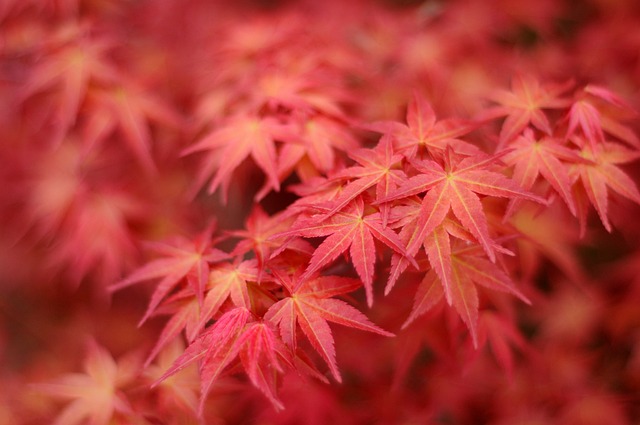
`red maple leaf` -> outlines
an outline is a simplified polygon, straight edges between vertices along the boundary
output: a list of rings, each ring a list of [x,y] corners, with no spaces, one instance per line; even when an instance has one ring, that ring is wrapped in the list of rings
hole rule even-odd
[[[160,333],[152,349],[145,362],[145,368],[149,365],[168,344],[175,340],[184,329],[187,341],[192,341],[197,338],[199,330],[198,326],[200,322],[200,308],[191,288],[184,288],[184,289],[169,297],[155,309],[153,315],[169,315],[171,316]]]
[[[559,84],[541,84],[535,77],[528,75],[520,75],[512,79],[511,90],[497,90],[490,94],[488,98],[501,105],[485,111],[480,119],[486,117],[491,118],[506,116],[500,132],[500,147],[516,138],[529,124],[548,135],[553,133],[551,124],[544,110],[549,109],[562,109],[570,104],[570,100],[560,97],[571,87],[572,83]]]
[[[473,340],[474,346],[478,346],[477,329],[479,303],[477,290],[474,283],[490,289],[513,294],[525,302],[530,303],[527,297],[522,294],[513,283],[510,277],[500,266],[487,260],[477,245],[468,245],[459,243],[454,245],[453,249],[447,246],[449,251],[450,277],[448,281],[440,280],[438,269],[433,267],[425,276],[421,282],[416,294],[411,314],[404,324],[403,328],[428,311],[445,298],[448,304],[453,306],[469,329]]]
[[[59,414],[53,424],[58,425],[78,425],[82,424],[101,425],[107,425],[111,423],[116,415],[130,415],[133,419],[136,415],[123,390],[127,386],[131,385],[139,374],[140,368],[137,357],[132,355],[126,356],[116,362],[108,351],[94,341],[90,339],[84,364],[84,373],[75,373],[64,375],[55,382],[49,383],[36,384],[37,388],[48,393],[57,398],[71,401]]]
[[[427,191],[422,201],[422,207],[415,223],[415,231],[407,246],[407,251],[410,255],[415,253],[428,235],[444,220],[450,209],[463,226],[477,239],[491,260],[495,261],[494,244],[490,236],[486,218],[478,194],[497,197],[526,199],[542,203],[546,201],[525,191],[514,182],[503,175],[491,170],[491,166],[507,153],[506,151],[492,156],[478,159],[469,157],[462,158],[447,150],[444,166],[432,160],[415,161],[411,164],[418,170],[419,174],[411,178],[386,198],[380,199],[375,203],[387,202],[406,198]]]
[[[245,308],[249,310],[252,306],[249,283],[252,282],[258,282],[258,270],[256,260],[237,261],[237,260],[232,263],[222,263],[214,266],[210,272],[207,287],[207,292],[201,305],[200,318],[196,330],[202,329],[208,321],[212,319],[226,300],[229,298],[234,306]]]
[[[511,228],[504,231],[509,234],[518,233],[517,247],[518,258],[521,264],[521,280],[525,281],[533,279],[537,275],[543,257],[549,259],[573,281],[581,285],[588,281],[582,269],[579,257],[576,252],[575,246],[579,239],[579,234],[570,226],[566,225],[568,217],[565,210],[554,208],[547,208],[542,211],[535,206],[529,205],[519,209],[510,217],[509,224]]]
[[[201,379],[201,399],[199,411],[202,412],[204,401],[212,385],[225,368],[234,360],[240,350],[236,343],[242,330],[250,319],[251,313],[244,308],[236,308],[223,315],[219,320],[187,347],[183,354],[176,359],[173,364],[158,380],[154,385],[154,387],[169,377],[177,373],[196,361],[200,361],[199,368]]]
[[[157,405],[160,409],[156,412],[159,418],[163,414],[172,414],[177,410],[187,412],[190,416],[194,416],[197,412],[198,404],[198,399],[199,379],[195,365],[194,366],[183,370],[180,374],[177,374],[163,381],[156,388],[159,399]],[[150,382],[156,382],[173,363],[185,350],[185,343],[180,339],[175,339],[173,342],[162,349],[157,357],[157,361],[154,364],[145,366],[144,377]]]
[[[351,260],[358,274],[364,283],[368,304],[373,305],[373,282],[375,259],[376,252],[374,238],[379,240],[401,255],[405,255],[405,250],[401,241],[395,232],[389,228],[383,226],[382,218],[379,212],[365,215],[365,208],[363,199],[359,196],[343,210],[333,215],[321,214],[309,216],[302,216],[293,226],[291,230],[282,234],[309,237],[328,236],[318,247],[314,252],[307,268],[301,278],[301,282],[315,274],[338,257],[342,253],[349,249]]]
[[[94,148],[97,144],[101,144],[116,128],[120,131],[127,146],[147,172],[153,173],[157,172],[151,153],[152,137],[150,129],[150,123],[155,122],[169,128],[179,128],[182,118],[168,105],[162,101],[162,99],[145,92],[130,82],[117,86],[112,86],[107,89],[95,89],[89,93],[88,98],[87,113],[88,117],[83,134],[83,143],[89,148]]]
[[[305,51],[303,55],[293,57],[274,66],[263,66],[258,68],[253,79],[244,80],[240,86],[240,90],[245,91],[248,95],[251,106],[256,109],[266,106],[274,110],[280,107],[305,113],[318,112],[328,116],[340,117],[344,115],[338,102],[349,99],[349,93],[328,82],[335,76],[324,69],[318,69],[314,51]]]
[[[120,276],[130,261],[136,254],[136,248],[134,234],[130,228],[130,220],[144,216],[146,206],[120,188],[97,188],[92,191],[85,187],[76,194],[73,205],[66,213],[65,219],[55,235],[56,244],[47,260],[56,267],[63,266],[68,269],[70,281],[79,284],[84,277],[91,275],[104,284],[108,285]]]
[[[605,142],[594,147],[592,144],[577,140],[578,145],[583,146],[580,155],[588,161],[574,164],[571,171],[573,178],[580,180],[588,201],[596,210],[604,227],[611,233],[612,229],[608,216],[608,197],[609,189],[630,200],[640,204],[640,193],[635,183],[618,165],[634,161],[640,157],[640,152],[629,149],[619,144],[611,142]],[[581,234],[584,234],[586,223],[586,209],[584,205],[584,196],[576,198],[582,202],[578,209],[581,226]]]
[[[288,275],[278,271],[274,271],[275,278],[284,286],[288,296],[277,302],[267,311],[264,318],[278,327],[281,337],[285,344],[295,351],[297,345],[296,330],[298,325],[313,347],[328,365],[331,372],[337,381],[341,382],[341,376],[337,367],[333,336],[327,322],[333,322],[345,326],[389,336],[393,335],[374,324],[362,313],[347,303],[332,297],[350,292],[358,288],[360,284],[359,280],[334,276],[319,277],[315,276],[300,281],[299,273]]]
[[[350,179],[356,179],[349,182],[332,202],[327,217],[339,211],[349,204],[352,200],[372,187],[376,188],[375,198],[385,198],[401,183],[405,180],[405,173],[400,169],[401,155],[395,154],[389,136],[383,136],[377,146],[373,149],[367,149],[363,148],[349,153],[349,156],[359,164],[339,171],[329,179],[340,181]],[[388,216],[388,206],[384,204],[379,206],[385,223]]]
[[[335,169],[340,162],[336,150],[347,151],[358,148],[358,142],[350,132],[346,122],[320,114],[303,113],[298,111],[287,118],[288,122],[283,127],[280,136],[284,144],[279,152],[278,175],[281,181],[285,179],[295,169],[297,175],[303,182],[321,174],[326,174]],[[255,199],[260,200],[269,192],[270,186],[267,182],[259,192]]]
[[[146,365],[159,353],[164,346],[174,339],[184,330],[188,341],[193,342],[199,335],[209,321],[215,317],[226,300],[230,298],[232,306],[250,309],[253,303],[252,294],[255,290],[249,282],[257,282],[257,272],[255,259],[240,262],[216,264],[207,275],[206,293],[201,301],[195,296],[193,287],[187,287],[169,297],[153,311],[147,314],[145,318],[152,314],[166,314],[171,315],[147,359]]]
[[[504,157],[504,161],[510,165],[514,165],[513,179],[519,186],[528,191],[533,187],[540,174],[560,196],[566,204],[573,215],[576,216],[576,208],[571,189],[571,182],[568,170],[569,166],[562,161],[569,161],[578,162],[583,159],[573,150],[565,146],[557,139],[549,137],[535,138],[532,130],[525,130],[522,135],[509,144],[509,151]],[[518,201],[512,201],[505,216],[510,216],[518,204]]]
[[[406,117],[407,125],[394,121],[386,121],[376,122],[363,126],[367,129],[389,135],[393,142],[394,151],[401,154],[410,159],[417,157],[422,158],[425,151],[432,157],[438,157],[442,155],[445,149],[449,147],[460,154],[473,155],[481,151],[475,146],[458,138],[470,132],[477,126],[470,122],[457,119],[436,120],[436,115],[431,106],[421,95],[416,92],[408,106]]]
[[[274,238],[273,236],[290,228],[294,220],[292,216],[286,217],[281,213],[269,217],[259,204],[256,204],[246,221],[245,230],[228,231],[228,235],[241,239],[234,248],[230,255],[235,256],[241,256],[248,254],[255,255],[257,261],[258,273],[258,281],[264,269],[265,264],[270,257],[276,252],[284,248],[284,237],[280,238]],[[308,243],[301,239],[289,240],[286,245],[286,249],[291,249],[309,255],[313,254],[313,247]]]
[[[119,282],[111,286],[110,290],[115,291],[146,280],[161,279],[150,301],[142,322],[146,320],[169,293],[186,278],[198,300],[202,303],[206,286],[209,279],[210,264],[228,258],[228,254],[212,247],[212,234],[215,228],[212,224],[200,234],[191,240],[183,237],[178,237],[169,242],[148,242],[149,248],[165,256],[147,263]]]
[[[22,93],[25,98],[46,90],[55,89],[56,105],[54,116],[54,125],[53,140],[56,144],[61,142],[64,135],[75,123],[82,103],[92,83],[112,83],[119,80],[122,76],[106,54],[115,45],[115,39],[106,36],[96,37],[90,37],[91,27],[86,23],[80,25],[70,24],[63,26],[58,32],[53,35],[48,43],[42,45],[51,50],[44,53],[42,59],[32,69]]]
[[[197,188],[198,190],[213,173],[213,178],[209,185],[208,192],[213,193],[221,186],[223,199],[226,203],[228,188],[234,170],[246,159],[250,156],[264,173],[271,188],[277,191],[280,189],[280,181],[278,171],[278,157],[275,144],[275,140],[282,131],[282,125],[271,117],[262,117],[249,113],[240,113],[226,119],[219,126],[215,128],[195,144],[183,151],[183,155],[204,151],[209,151],[202,164],[197,177]]]
[[[510,379],[513,377],[515,359],[514,358],[511,346],[515,346],[522,351],[529,351],[531,347],[528,342],[516,326],[513,318],[500,314],[489,311],[483,311],[480,317],[478,333],[479,345],[482,346],[488,342],[495,357],[499,364],[505,371]]]
[[[201,395],[199,412],[202,414],[207,395],[215,382],[235,360],[239,357],[242,364],[253,385],[263,392],[277,409],[283,409],[282,402],[277,398],[275,384],[275,376],[272,371],[283,373],[282,363],[292,366],[292,359],[289,351],[278,337],[271,324],[264,321],[256,321],[249,310],[239,307],[231,310],[221,316],[216,322],[187,347],[183,354],[176,359],[173,364],[160,378],[154,385],[158,384],[198,360],[201,379]]]
[[[568,118],[567,138],[577,134],[579,128],[584,138],[574,139],[579,142],[586,141],[594,150],[597,145],[605,142],[605,132],[637,148],[640,148],[640,142],[634,132],[628,127],[620,123],[621,118],[636,118],[638,114],[632,106],[619,96],[604,87],[592,85],[586,85],[578,99],[572,104],[567,116]]]

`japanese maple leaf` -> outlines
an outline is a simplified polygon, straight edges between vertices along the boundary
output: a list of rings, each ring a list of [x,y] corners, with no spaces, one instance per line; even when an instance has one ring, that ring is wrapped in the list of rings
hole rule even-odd
[[[27,219],[34,222],[34,226],[38,227],[38,234],[46,235],[56,232],[75,203],[85,198],[85,192],[93,190],[83,175],[84,167],[89,168],[93,165],[90,158],[82,150],[77,143],[70,140],[56,149],[38,149],[39,156],[35,151],[29,154],[30,160],[38,163],[38,167],[32,167],[31,173],[26,179],[27,198],[26,203]]]
[[[102,89],[95,89],[87,96],[90,101],[87,106],[88,116],[83,135],[83,141],[87,147],[91,148],[100,143],[117,128],[124,135],[124,141],[146,171],[152,173],[157,171],[151,154],[151,140],[150,123],[154,122],[170,128],[179,128],[182,118],[169,106],[160,99],[129,83]]]
[[[401,241],[395,232],[389,228],[383,226],[381,216],[379,212],[366,215],[362,198],[358,197],[343,210],[327,218],[327,215],[302,217],[296,222],[291,230],[282,234],[309,237],[329,236],[317,247],[310,260],[309,265],[301,278],[301,282],[315,274],[349,248],[351,260],[357,272],[364,284],[368,304],[371,306],[373,301],[373,281],[376,252],[374,238],[379,240],[399,254],[405,255],[405,250]]]
[[[410,245],[419,233],[419,229],[416,225],[418,217],[422,208],[422,201],[417,195],[393,202],[398,204],[391,209],[390,222],[390,227],[395,228],[401,228],[398,235],[404,246]],[[417,270],[427,271],[421,269],[419,264],[416,260],[412,260],[419,250],[421,244],[417,244],[414,252],[407,251],[407,256],[402,256],[392,252],[391,263],[391,267],[384,293],[386,296],[392,290],[399,277],[406,269],[409,265],[413,263]]]
[[[319,172],[327,173],[334,169],[336,162],[335,158],[336,154],[336,150],[346,152],[354,151],[359,145],[358,141],[350,131],[348,124],[342,121],[322,115],[316,114],[305,119],[302,123],[302,127],[299,140],[304,147],[306,154],[311,162]]]
[[[212,266],[208,278],[204,299],[200,301],[196,298],[192,287],[187,287],[168,298],[156,310],[156,314],[162,314],[170,316],[147,360],[146,365],[159,353],[164,346],[174,339],[184,330],[188,341],[193,342],[203,330],[206,324],[216,316],[225,302],[229,300],[231,306],[251,309],[257,301],[257,296],[269,292],[261,289],[258,285],[258,272],[256,260],[239,261],[237,258],[236,261],[217,264]],[[271,294],[268,301],[271,305],[274,301]]]
[[[159,397],[158,405],[163,412],[172,411],[176,408],[185,411],[194,415],[197,414],[199,381],[197,370],[195,366],[183,369],[181,373],[164,380],[156,387]],[[145,366],[144,375],[148,382],[154,383],[170,368],[173,363],[185,350],[185,343],[180,339],[174,339],[173,342],[162,349],[157,357],[157,361],[151,365]],[[158,415],[162,414],[158,411]]]
[[[358,280],[334,276],[321,277],[313,276],[299,282],[299,274],[289,275],[279,272],[275,272],[276,278],[285,288],[288,296],[271,306],[263,318],[276,325],[285,344],[295,351],[296,343],[296,330],[298,325],[311,344],[327,364],[332,374],[339,383],[342,378],[337,367],[333,336],[327,322],[337,323],[345,326],[389,336],[393,335],[374,324],[362,313],[347,303],[332,297],[350,292],[358,288],[361,284]]]
[[[571,87],[570,83],[560,85],[552,84],[541,84],[535,77],[528,75],[520,75],[512,79],[511,90],[497,90],[490,94],[489,98],[500,105],[486,111],[482,116],[494,117],[507,116],[502,126],[499,140],[500,147],[516,138],[529,124],[549,135],[552,135],[552,127],[543,109],[560,109],[569,105],[569,101],[560,96]]]
[[[274,234],[281,233],[290,228],[294,220],[292,216],[284,218],[283,214],[277,214],[269,217],[259,204],[256,204],[246,221],[244,230],[229,231],[228,234],[233,237],[241,238],[230,254],[234,257],[251,253],[256,256],[259,278],[263,271],[266,262],[274,252],[283,246],[283,238],[271,238]],[[310,255],[313,253],[313,247],[302,239],[298,239],[288,242],[286,248]]]
[[[201,396],[199,412],[202,413],[207,395],[210,391],[212,386],[221,375],[239,356],[242,364],[253,385],[263,392],[277,409],[282,409],[283,405],[275,393],[275,383],[273,371],[283,372],[281,362],[291,365],[289,352],[269,323],[254,320],[249,310],[239,307],[231,310],[223,315],[197,339],[189,345],[185,351],[162,376],[155,385],[180,371],[194,362],[199,361],[199,367],[201,378]]]
[[[292,185],[287,188],[290,191],[299,196],[282,214],[286,217],[292,215],[306,214],[310,211],[316,211],[319,205],[328,205],[338,198],[344,188],[340,181],[331,180],[325,177],[317,176],[304,183]]]
[[[148,217],[150,205],[147,200],[139,199],[130,188],[109,180],[97,182],[92,173],[103,165],[102,159],[92,155],[86,155],[74,140],[66,139],[64,144],[54,148],[33,147],[21,153],[30,172],[23,177],[19,196],[24,196],[23,227],[20,232],[29,232],[38,239],[44,239],[50,246],[49,252],[43,260],[48,266],[65,273],[68,283],[78,286],[83,279],[90,276],[98,286],[108,286],[120,277],[133,264],[138,252],[137,245],[138,236],[133,225]],[[6,179],[5,192],[10,188],[11,179]]]
[[[227,366],[234,360],[238,353],[239,349],[237,342],[242,330],[250,319],[251,313],[243,308],[236,308],[226,313],[213,325],[188,346],[184,353],[174,361],[172,366],[153,384],[156,386],[166,379],[180,371],[196,361],[201,361],[199,367],[201,378],[201,398],[199,412],[201,413],[204,406],[204,401],[213,383]]]
[[[331,210],[327,213],[327,217],[341,210],[360,194],[375,186],[376,190],[376,198],[383,198],[388,196],[405,178],[404,172],[399,167],[402,156],[395,154],[389,136],[383,136],[377,146],[373,149],[361,149],[348,153],[359,165],[349,167],[334,174],[331,178],[332,180],[355,179],[349,182],[335,200],[332,201]],[[388,216],[388,205],[384,204],[380,206],[383,219],[385,223]]]
[[[567,219],[566,210],[561,210],[557,208],[546,208],[542,211],[534,206],[530,205],[518,209],[510,218],[509,223],[512,228],[504,231],[507,233],[517,232],[519,236],[517,240],[518,246],[518,258],[521,263],[521,280],[531,280],[538,274],[543,256],[550,260],[574,282],[582,284],[588,280],[583,271],[575,247],[579,239],[578,233],[571,227],[566,225]]]
[[[600,86],[589,84],[584,88],[584,92],[596,98],[604,101],[609,107],[602,110],[600,117],[600,121],[602,129],[607,134],[627,143],[636,149],[640,149],[640,140],[633,130],[628,126],[621,124],[619,120],[628,119],[637,119],[638,115],[638,111],[625,100],[610,90]]]
[[[389,135],[393,141],[394,152],[400,153],[408,158],[423,157],[423,152],[427,152],[431,156],[441,156],[447,145],[457,152],[468,155],[473,155],[479,153],[479,149],[473,145],[457,138],[473,131],[475,124],[456,119],[438,120],[430,104],[416,91],[408,107],[406,117],[407,125],[393,121],[385,121],[372,123],[363,127],[367,129]]]
[[[449,215],[437,227],[425,237],[422,243],[431,269],[435,271],[445,290],[448,302],[452,301],[450,288],[453,286],[452,267],[451,236],[470,244],[474,244],[476,240],[474,236],[466,229],[454,218]],[[392,258],[392,267],[385,291],[385,295],[389,293],[398,277],[405,269],[408,264],[407,260],[394,254]],[[403,240],[408,240],[410,244],[414,239],[418,229],[413,225],[406,225],[402,230],[400,236]],[[510,253],[495,242],[493,247],[500,252]]]
[[[593,147],[604,142],[604,133],[602,129],[601,117],[599,112],[596,107],[586,100],[582,99],[573,103],[568,114],[569,122],[566,136],[567,138],[574,134],[579,126],[581,129],[586,139]]]
[[[392,195],[377,201],[378,203],[392,201],[415,195],[427,191],[422,201],[422,206],[415,224],[415,230],[407,247],[407,252],[413,256],[425,239],[444,220],[450,209],[463,226],[477,239],[491,260],[495,261],[494,244],[490,236],[486,218],[478,194],[496,197],[526,199],[542,203],[546,201],[525,191],[514,182],[503,175],[488,168],[508,152],[504,152],[478,160],[474,158],[461,158],[448,150],[445,159],[444,167],[435,161],[427,160],[413,162],[413,166],[418,170],[419,174],[411,178],[397,189]]]
[[[255,102],[254,108],[258,109],[265,105],[275,110],[278,106],[305,113],[320,112],[329,116],[340,117],[344,115],[338,102],[348,99],[350,94],[345,90],[341,90],[332,82],[333,75],[323,70],[319,70],[313,56],[314,52],[307,51],[304,55],[300,55],[288,63],[272,67],[263,67],[258,70],[254,79],[246,79],[240,88],[246,90],[251,102]]]
[[[281,160],[284,164],[288,163],[290,168],[297,164],[305,155],[317,171],[325,174],[333,170],[336,164],[336,150],[347,151],[355,149],[359,145],[353,134],[349,130],[347,123],[334,118],[319,114],[300,114],[292,115],[292,121],[287,125],[288,130],[284,135],[282,140],[286,143],[281,153]]]
[[[278,173],[279,180],[283,181],[295,170],[297,176],[301,181],[306,181],[321,174],[326,174],[337,168],[342,156],[337,155],[337,151],[348,151],[358,147],[358,142],[350,132],[347,122],[319,114],[293,113],[280,130],[279,137],[284,144],[279,152]],[[255,200],[259,201],[271,191],[271,184],[267,181],[256,195]]]
[[[561,144],[558,139],[547,137],[536,139],[531,130],[525,130],[522,135],[509,144],[509,152],[503,157],[506,163],[514,166],[513,179],[522,189],[530,191],[540,174],[561,197],[573,215],[576,216],[576,208],[571,189],[571,182],[568,171],[569,166],[560,161],[581,161],[580,157],[576,152]],[[512,201],[506,216],[509,216],[517,204],[517,201]]]
[[[36,387],[56,397],[71,401],[56,418],[52,425],[108,425],[117,413],[126,415],[133,413],[132,407],[122,389],[134,382],[141,367],[133,356],[125,356],[117,363],[107,350],[93,341],[89,341],[84,365],[84,373],[76,373],[64,375],[54,383],[37,384]]]
[[[640,149],[640,142],[634,132],[628,127],[620,123],[616,118],[626,116],[636,117],[637,113],[632,106],[619,96],[603,87],[588,84],[583,90],[582,96],[572,104],[568,114],[568,126],[566,136],[568,138],[575,134],[579,127],[584,137],[594,150],[597,145],[605,142],[605,132],[635,147]],[[614,106],[614,118],[610,114],[602,113]],[[580,141],[584,139],[574,139]]]
[[[108,285],[120,276],[136,255],[136,239],[130,227],[132,221],[145,215],[145,205],[120,188],[95,188],[89,191],[85,186],[76,192],[74,202],[66,212],[66,216],[55,236],[56,245],[46,260],[53,266],[62,266],[68,270],[71,283],[79,284],[84,277],[91,275],[103,285]]]
[[[482,346],[488,342],[495,357],[499,364],[505,371],[510,379],[513,375],[514,367],[514,358],[511,346],[515,346],[522,351],[526,351],[530,348],[527,341],[517,328],[514,319],[507,316],[489,311],[483,311],[480,316],[479,322],[478,333],[479,345]]]
[[[608,216],[608,189],[612,190],[623,197],[640,204],[640,193],[635,183],[618,165],[634,161],[640,157],[640,152],[626,148],[619,144],[606,141],[594,149],[591,145],[578,142],[584,147],[579,154],[589,162],[574,164],[572,171],[572,175],[581,181],[588,200],[596,210],[600,219],[607,231],[611,232],[612,228]],[[584,208],[578,210],[583,235],[586,221]]]
[[[183,155],[204,151],[208,151],[197,177],[197,184],[199,188],[213,173],[213,178],[208,186],[209,193],[214,193],[221,185],[223,200],[226,202],[229,183],[235,169],[246,159],[250,156],[265,174],[271,188],[278,191],[280,187],[280,182],[278,174],[278,161],[275,140],[283,127],[273,118],[268,117],[264,118],[248,113],[240,113],[227,119],[218,127],[214,129],[195,144],[183,151]]]
[[[530,301],[516,287],[507,273],[498,265],[487,260],[478,246],[459,243],[450,248],[451,276],[448,282],[441,281],[437,268],[432,268],[423,279],[416,294],[411,314],[404,324],[403,328],[431,309],[445,297],[449,306],[453,306],[469,329],[473,340],[474,346],[478,345],[477,331],[478,313],[479,304],[477,290],[474,283],[490,289],[512,294],[530,305]]]
[[[154,311],[152,315],[169,315],[171,316],[164,326],[144,364],[146,368],[167,345],[176,340],[180,333],[184,331],[186,335],[186,339],[191,342],[197,338],[200,330],[200,306],[191,288],[187,287],[164,300]]]
[[[85,25],[79,26],[65,26],[52,38],[56,40],[52,44],[61,44],[50,53],[45,54],[38,64],[33,67],[23,90],[23,97],[29,97],[36,93],[52,88],[58,90],[58,105],[54,116],[55,122],[54,142],[60,142],[63,136],[76,121],[81,103],[84,99],[91,82],[113,82],[119,79],[120,75],[107,56],[107,52],[114,44],[114,40],[106,37],[92,38],[88,36],[90,28]]]
[[[288,351],[272,324],[266,321],[256,321],[246,328],[237,343],[241,346],[239,356],[243,367],[252,384],[264,394],[276,409],[280,410],[284,409],[284,405],[277,395],[276,380],[276,372],[283,373],[281,362],[285,362],[289,368],[293,367]]]
[[[130,275],[111,287],[112,292],[143,281],[155,279],[161,279],[150,301],[142,322],[147,319],[166,296],[186,278],[198,300],[202,301],[209,276],[210,264],[228,258],[228,254],[212,247],[212,234],[215,228],[213,223],[191,240],[180,236],[169,242],[152,242],[148,243],[149,248],[164,256],[148,263],[136,270]]]
[[[241,262],[237,260],[231,263],[221,263],[214,266],[210,271],[209,276],[206,295],[202,304],[199,323],[196,330],[202,329],[207,322],[212,319],[225,301],[229,298],[234,306],[251,309],[252,304],[249,289],[249,282],[258,282],[258,273],[257,260],[247,260]]]

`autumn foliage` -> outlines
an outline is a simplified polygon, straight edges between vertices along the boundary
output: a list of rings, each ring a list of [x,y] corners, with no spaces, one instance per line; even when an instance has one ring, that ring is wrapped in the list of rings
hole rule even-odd
[[[633,424],[640,420],[640,195],[638,188],[640,148],[640,6],[635,0],[293,1],[238,1],[3,0],[0,4],[0,315],[0,424],[110,425],[209,424]]]

